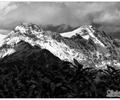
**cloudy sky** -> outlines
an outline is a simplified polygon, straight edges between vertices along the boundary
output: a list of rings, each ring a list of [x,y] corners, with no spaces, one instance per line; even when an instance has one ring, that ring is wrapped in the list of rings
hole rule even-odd
[[[67,24],[73,26],[78,26],[86,24],[90,24],[93,22],[102,25],[101,27],[110,32],[120,32],[120,3],[116,2],[103,3],[95,2],[89,3],[77,2],[71,3],[73,2],[56,2],[52,3],[48,2],[47,3],[41,2],[1,2],[0,0],[0,33],[4,33],[3,34],[7,33],[11,30],[17,25],[24,22],[30,23],[41,24],[52,24],[56,25],[63,24]]]

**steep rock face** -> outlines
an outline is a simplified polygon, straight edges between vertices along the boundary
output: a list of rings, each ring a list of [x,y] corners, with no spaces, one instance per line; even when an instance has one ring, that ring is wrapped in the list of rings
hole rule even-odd
[[[61,36],[69,39],[73,39],[74,43],[75,42],[73,45],[75,44],[79,45],[79,49],[83,49],[82,50],[87,57],[87,61],[89,62],[88,66],[91,62],[91,64],[97,66],[95,67],[100,67],[105,68],[102,66],[110,65],[114,66],[118,66],[119,68],[120,64],[119,62],[120,58],[119,60],[120,53],[119,48],[114,44],[114,40],[110,37],[112,36],[107,35],[104,31],[101,31],[97,29],[91,25],[84,25],[86,26],[82,26],[72,31],[68,32],[60,33]]]
[[[34,24],[23,24],[18,26],[4,38],[2,40],[0,48],[0,57],[1,59],[12,54],[17,53],[15,52],[26,50],[26,49],[28,45],[21,45],[21,41],[23,41],[31,45],[31,47],[38,47],[41,49],[45,49],[49,51],[55,56],[64,61],[66,61],[70,62],[74,64],[74,59],[75,59],[80,63],[86,66],[87,67],[91,67],[89,66],[96,67],[104,68],[107,66],[106,65],[119,66],[118,51],[113,43],[112,39],[103,32],[101,32],[89,25],[83,26],[80,27],[70,32],[62,33],[58,33],[49,31],[45,31],[38,26]]]

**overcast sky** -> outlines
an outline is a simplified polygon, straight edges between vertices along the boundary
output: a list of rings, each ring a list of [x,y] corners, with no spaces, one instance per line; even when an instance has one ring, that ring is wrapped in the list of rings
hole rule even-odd
[[[79,2],[73,3],[69,2],[59,3],[52,3],[46,2],[48,3],[34,2],[0,2],[0,33],[6,33],[11,30],[17,25],[23,22],[39,24],[52,24],[56,25],[63,24],[67,24],[73,26],[78,26],[86,24],[91,24],[92,22],[100,24],[104,26],[104,29],[109,31],[112,32],[120,31],[120,3],[116,2],[117,3],[111,2],[113,3],[77,3]]]

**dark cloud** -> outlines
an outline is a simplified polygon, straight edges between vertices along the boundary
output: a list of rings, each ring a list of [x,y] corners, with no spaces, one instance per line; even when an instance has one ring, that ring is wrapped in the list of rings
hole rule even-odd
[[[120,3],[116,2],[106,3],[95,3],[97,2],[91,3],[83,3],[78,2],[74,3],[68,2],[59,3],[55,2],[54,3],[46,2],[48,3],[40,2],[13,2],[9,3],[0,3],[1,8],[0,9],[0,23],[1,21],[0,28],[3,29],[10,30],[14,28],[17,25],[23,22],[39,24],[54,24],[52,25],[67,24],[73,26],[79,26],[81,25],[95,23],[100,25],[102,29],[107,30],[105,31],[113,32],[120,31],[119,27],[120,23]]]

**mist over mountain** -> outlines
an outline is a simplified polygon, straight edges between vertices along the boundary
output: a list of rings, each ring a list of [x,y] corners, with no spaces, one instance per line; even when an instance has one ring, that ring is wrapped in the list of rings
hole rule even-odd
[[[93,23],[98,24],[101,26],[101,30],[104,30],[107,34],[110,33],[114,36],[112,37],[118,38],[120,30],[119,25],[120,27],[120,9],[119,2],[98,2],[100,3],[94,2],[58,2],[47,2],[49,3],[43,2],[1,2],[0,5],[0,23],[1,21],[0,28],[0,33],[5,34],[9,33],[15,27],[21,23],[25,23],[23,22],[29,23],[33,23],[38,25],[42,24],[43,25],[51,24],[54,26],[58,26],[62,24],[70,25],[72,27],[77,27],[83,25],[88,25]],[[115,33],[115,37],[114,35]]]
[[[59,25],[55,25],[49,24],[51,25],[40,25],[40,27],[44,30],[48,31],[57,32],[59,33],[71,31],[75,29],[76,28],[78,27],[73,27],[69,25],[63,24]]]
[[[117,26],[111,25],[112,26],[108,25],[101,24],[99,23],[91,22],[91,25],[96,28],[100,31],[103,30],[114,39],[120,39],[120,35],[119,34],[120,32],[119,27],[120,27],[118,24]],[[60,33],[65,32],[71,31],[81,26],[73,26],[65,24],[55,25],[49,24],[47,25],[40,25],[40,27],[44,29],[44,30],[56,32]],[[110,30],[113,29],[112,31]]]
[[[113,25],[115,24],[111,25],[105,24],[96,23],[92,22],[91,24],[99,30],[104,30],[107,34],[112,36],[113,39],[120,39],[120,34],[119,36],[120,31],[119,28],[120,26],[118,25]],[[112,30],[112,31],[111,32],[111,30]]]

